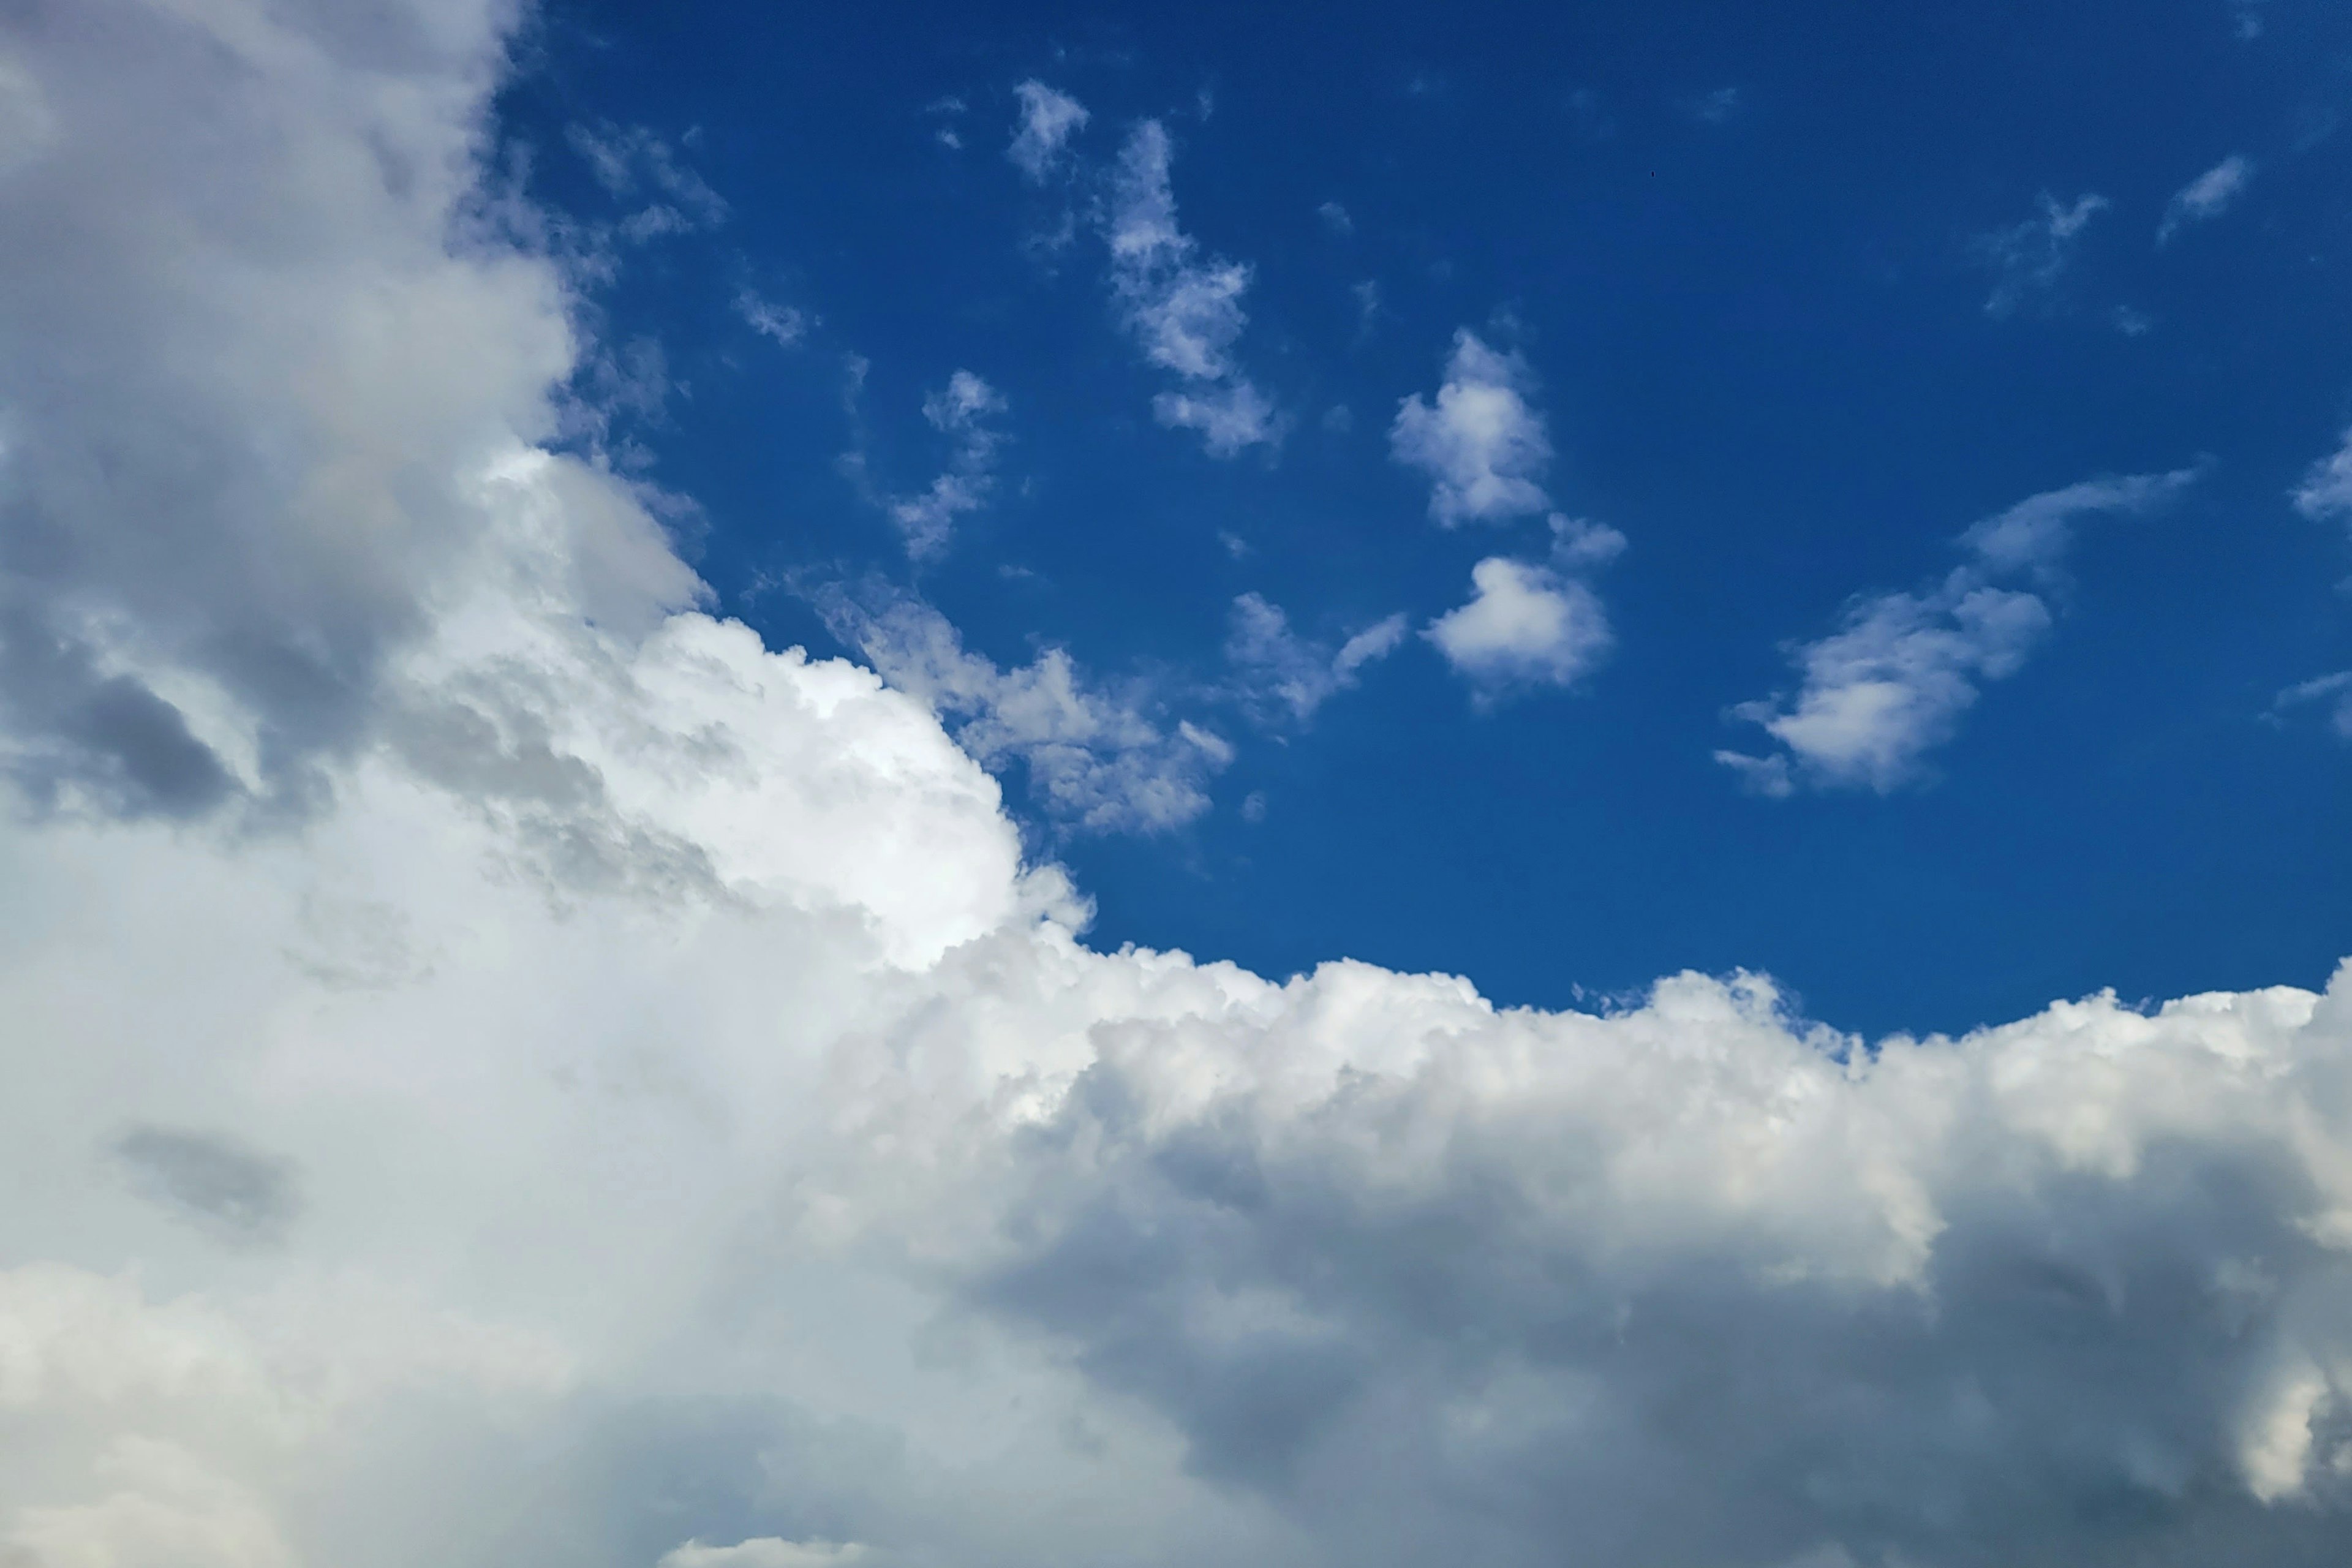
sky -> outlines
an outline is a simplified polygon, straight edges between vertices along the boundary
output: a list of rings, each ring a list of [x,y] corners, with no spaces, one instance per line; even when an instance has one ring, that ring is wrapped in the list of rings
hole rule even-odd
[[[1948,1568],[2337,1562],[2352,1500],[2352,16],[2309,0],[2044,7],[1496,7],[624,6],[561,0],[16,0],[0,15],[0,1568],[979,1568],[994,1563]]]

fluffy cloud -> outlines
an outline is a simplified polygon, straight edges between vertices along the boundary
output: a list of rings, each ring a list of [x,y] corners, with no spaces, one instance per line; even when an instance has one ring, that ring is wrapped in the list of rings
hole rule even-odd
[[[2105,196],[2089,193],[2064,205],[2045,193],[2041,197],[2042,214],[2016,225],[1979,237],[1973,246],[1976,255],[1995,273],[1995,282],[1983,309],[1997,319],[2011,315],[2026,305],[2044,301],[2056,288],[2071,264],[2079,237],[2090,222],[2111,205]]]
[[[1417,394],[1403,400],[1391,429],[1391,450],[1397,462],[1423,470],[1432,480],[1430,516],[1447,528],[1467,521],[1502,521],[1543,511],[1551,504],[1539,481],[1553,455],[1543,419],[1527,403],[1534,374],[1517,353],[1497,353],[1467,329],[1459,330],[1433,405]]]
[[[1679,975],[1606,1016],[1496,1008],[1464,980],[1337,963],[1281,983],[1173,953],[1087,949],[1062,875],[1024,862],[992,781],[913,694],[679,606],[694,590],[628,486],[534,444],[577,357],[551,262],[450,225],[502,47],[491,8],[89,0],[0,23],[9,83],[47,140],[0,182],[10,582],[47,614],[67,669],[33,701],[17,643],[0,678],[20,809],[0,822],[0,1560],[26,1568],[811,1568],[811,1564],[1591,1563],[2016,1565],[2336,1562],[2352,1495],[2352,980],[2135,1007],[2097,996],[1962,1039],[1858,1041],[1792,1017],[1766,981]],[[120,677],[236,781],[178,809],[71,706]],[[938,679],[1053,709],[1092,701],[1076,679],[982,669],[933,641]],[[372,186],[402,148],[440,148],[443,203]],[[237,809],[304,781],[299,821]]]
[[[1113,288],[1126,325],[1138,340],[1149,363],[1179,377],[1181,385],[1154,397],[1154,416],[1165,426],[1199,431],[1210,455],[1226,458],[1252,446],[1278,443],[1284,425],[1273,403],[1241,370],[1232,352],[1248,320],[1240,303],[1251,279],[1246,265],[1202,255],[1197,241],[1180,227],[1170,177],[1172,151],[1165,128],[1156,120],[1138,124],[1124,146],[1112,183],[1105,232],[1110,253]]]
[[[2279,693],[2270,712],[2275,717],[2306,705],[2320,704],[2327,707],[2329,725],[2341,739],[2352,742],[2352,671],[2341,671],[2303,681]]]
[[[2302,514],[2315,521],[2338,520],[2352,525],[2352,430],[2347,430],[2336,452],[2312,466],[2292,495],[2293,503]]]
[[[1486,700],[1517,686],[1568,686],[1600,660],[1613,640],[1603,608],[1590,588],[1543,565],[1498,556],[1480,560],[1472,570],[1472,599],[1433,621],[1423,634]]]
[[[1793,651],[1803,682],[1795,697],[1748,702],[1733,709],[1733,717],[1762,725],[1784,749],[1763,757],[1725,750],[1716,756],[1763,794],[1787,796],[1800,783],[1889,791],[1918,776],[1925,753],[1949,740],[1984,682],[2013,676],[2054,618],[2042,594],[2000,584],[2020,574],[2047,579],[2070,546],[2075,522],[2089,516],[2146,513],[2179,495],[2202,470],[2190,468],[2166,473],[2087,480],[2030,498],[1970,527],[1958,541],[1970,558],[1927,590],[1867,594],[1849,605],[1840,631]]]
[[[2253,164],[2242,155],[2231,155],[2185,185],[2169,199],[2158,232],[2157,244],[2165,245],[2182,226],[2219,217],[2234,201],[2252,176]]]
[[[1043,184],[1066,162],[1067,142],[1091,118],[1088,110],[1073,98],[1033,79],[1020,83],[1015,89],[1021,111],[1006,154],[1031,183]]]

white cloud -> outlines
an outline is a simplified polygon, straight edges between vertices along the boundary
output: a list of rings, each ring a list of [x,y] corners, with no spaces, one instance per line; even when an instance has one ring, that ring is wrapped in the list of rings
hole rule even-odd
[[[968,370],[957,370],[942,389],[927,396],[922,409],[928,424],[954,439],[955,447],[948,468],[925,492],[889,500],[888,513],[903,533],[908,556],[919,559],[935,556],[946,549],[956,518],[984,507],[994,487],[993,464],[1003,437],[993,422],[1006,412],[1005,399],[982,379]]]
[[[1787,796],[1801,784],[1889,791],[1919,777],[1925,754],[1951,739],[1983,683],[2014,675],[2054,618],[2051,605],[2037,593],[1999,585],[2003,577],[2050,574],[2071,544],[2074,524],[2086,517],[2146,513],[2176,497],[2203,472],[2194,468],[2167,473],[2093,479],[2033,496],[1969,528],[1958,540],[1971,558],[1927,590],[1867,594],[1849,605],[1840,631],[1793,651],[1803,681],[1797,696],[1747,702],[1731,710],[1734,718],[1761,725],[1783,749],[1762,757],[1725,750],[1716,756],[1762,794]]]
[[[728,215],[727,204],[677,153],[667,142],[643,126],[624,127],[607,123],[598,125],[574,124],[567,129],[567,140],[609,195],[621,203],[645,202],[623,218],[618,228],[623,237],[638,245],[667,235],[694,233],[719,226]]]
[[[2352,979],[2130,1007],[2099,995],[1959,1039],[1857,1041],[1793,1017],[1765,980],[1678,975],[1605,1016],[1495,1006],[1464,980],[1337,962],[1281,983],[1167,952],[1087,950],[1066,879],[1024,861],[992,782],[909,694],[675,605],[691,586],[629,485],[538,446],[575,358],[553,262],[451,233],[444,200],[382,176],[404,148],[446,196],[464,188],[505,45],[489,9],[79,2],[0,30],[56,127],[0,192],[0,297],[25,324],[0,368],[10,573],[58,541],[117,545],[39,577],[34,605],[84,658],[39,697],[12,650],[0,733],[49,812],[0,816],[0,1558],[43,1568],[640,1568],[859,1561],[1012,1564],[1769,1564],[2333,1563],[2341,1556],[2352,1368]],[[300,832],[256,831],[232,811],[157,822],[154,777],[72,698],[151,719],[165,704],[226,773],[309,781]],[[1049,716],[1019,731],[1120,724],[1071,673],[984,669],[933,639],[940,680]]]
[[[1319,217],[1328,231],[1335,236],[1344,237],[1353,234],[1355,224],[1347,208],[1336,200],[1329,200],[1321,204],[1317,210]]]
[[[1423,634],[1487,699],[1517,686],[1569,686],[1598,662],[1614,641],[1604,611],[1589,586],[1542,565],[1502,557],[1488,557],[1473,566],[1473,598],[1433,621]]]
[[[1006,670],[963,648],[956,630],[935,609],[914,599],[877,591],[860,599],[837,591],[818,595],[818,605],[835,633],[863,654],[888,681],[955,724],[957,740],[968,753],[992,768],[1020,763],[1040,803],[1055,821],[1089,832],[1159,832],[1183,825],[1208,809],[1207,781],[1233,759],[1232,748],[1221,737],[1185,721],[1168,731],[1150,717],[1148,691],[1108,689],[1085,678],[1065,649],[1048,647],[1028,665]]]
[[[1090,112],[1073,98],[1033,79],[1022,82],[1014,89],[1020,103],[1019,119],[1006,154],[1031,183],[1043,184],[1065,163],[1068,141],[1090,121]]]
[[[2169,199],[2158,232],[2157,244],[2162,247],[2183,226],[2218,217],[2235,201],[2252,177],[2255,166],[2244,156],[2232,154],[2189,183]]]
[[[736,300],[736,311],[755,332],[785,348],[798,346],[805,338],[809,324],[807,316],[800,310],[770,301],[747,286],[739,291]]]
[[[1242,372],[1232,352],[1248,321],[1240,302],[1251,281],[1247,266],[1202,255],[1196,241],[1180,228],[1170,177],[1171,147],[1163,125],[1147,120],[1129,135],[1113,179],[1106,227],[1113,287],[1126,325],[1141,345],[1148,362],[1180,377],[1181,387],[1154,397],[1154,416],[1166,426],[1199,430],[1212,456],[1231,458],[1249,447],[1278,443],[1284,425],[1273,402]]]
[[[1986,313],[1997,318],[2011,316],[2027,304],[2045,300],[2056,288],[2071,264],[2078,239],[2090,222],[2112,205],[2105,196],[2088,193],[2063,205],[2045,192],[2041,197],[2042,216],[1979,237],[1974,243],[1975,252],[1997,275],[1985,304]]]
[[[1391,430],[1391,454],[1398,462],[1424,471],[1433,479],[1430,516],[1448,528],[1467,521],[1501,521],[1545,510],[1550,502],[1539,481],[1553,455],[1543,419],[1528,404],[1526,395],[1533,387],[1533,373],[1517,353],[1497,353],[1467,329],[1457,331],[1444,376],[1433,405],[1416,394],[1403,400]]]
[[[1356,685],[1360,669],[1394,651],[1408,633],[1408,616],[1393,614],[1349,637],[1337,650],[1294,634],[1283,611],[1255,592],[1237,596],[1232,607],[1225,653],[1242,680],[1239,696],[1255,710],[1278,706],[1292,720],[1303,722],[1333,696]]]
[[[2283,690],[2274,700],[2271,710],[2273,716],[2311,703],[2324,703],[2329,708],[2328,723],[2338,737],[2352,742],[2352,671],[2342,671],[2305,681]]]
[[[793,1542],[773,1536],[746,1540],[733,1546],[713,1546],[693,1540],[664,1554],[656,1568],[844,1568],[866,1559],[865,1549],[856,1543]]]
[[[2336,518],[2352,525],[2352,430],[2347,430],[2336,452],[2313,465],[2291,496],[2294,506],[2305,516],[2318,521]]]

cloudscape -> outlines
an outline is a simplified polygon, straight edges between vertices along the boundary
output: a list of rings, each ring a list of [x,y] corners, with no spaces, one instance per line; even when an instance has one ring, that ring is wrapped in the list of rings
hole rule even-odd
[[[1187,1564],[1843,1568],[2340,1563],[2352,1529],[2352,24],[2316,0],[2062,8],[1656,7],[635,6],[583,0],[0,0],[0,1568],[951,1568]]]

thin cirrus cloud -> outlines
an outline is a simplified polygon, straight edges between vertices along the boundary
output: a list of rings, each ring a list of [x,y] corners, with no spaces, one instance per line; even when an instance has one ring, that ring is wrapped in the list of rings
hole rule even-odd
[[[1997,319],[2011,317],[2024,310],[2047,308],[2071,266],[2081,237],[2093,220],[2113,205],[2103,195],[2088,193],[2065,205],[2045,193],[2040,198],[2041,213],[2012,226],[1979,236],[1970,246],[1975,257],[1994,273],[1994,280],[1984,304],[1985,313]]]
[[[1396,650],[1409,633],[1409,616],[1394,613],[1349,636],[1336,648],[1297,635],[1281,609],[1255,593],[1238,595],[1231,609],[1224,652],[1238,679],[1237,693],[1244,706],[1264,718],[1278,717],[1303,723],[1337,693],[1355,687],[1363,669]]]
[[[1283,980],[1171,952],[1089,947],[1069,876],[1024,852],[996,783],[914,694],[708,614],[635,489],[551,445],[580,353],[562,259],[512,241],[450,243],[460,212],[495,188],[478,131],[510,57],[509,6],[437,0],[380,54],[341,8],[83,3],[1,21],[19,124],[49,125],[0,187],[0,401],[11,437],[0,535],[14,582],[0,678],[13,810],[0,815],[11,921],[0,921],[0,1561],[54,1568],[824,1568],[835,1564],[1418,1564],[1472,1551],[1484,1564],[2136,1564],[2188,1558],[2315,1568],[2341,1560],[2352,1340],[2352,978],[2135,1006],[2095,995],[1959,1038],[1859,1040],[1802,1019],[1762,976],[1673,974],[1604,1014],[1496,1006],[1464,979],[1335,961]],[[201,798],[158,795],[157,735],[207,755],[226,783]],[[1056,678],[958,663],[935,637],[925,658],[1001,709]],[[2032,556],[2057,534],[2032,516],[1982,547]],[[255,831],[253,802],[293,795],[301,832]],[[419,184],[316,179],[395,155]],[[1106,715],[1003,722],[1013,747]]]
[[[2167,245],[2183,227],[2218,218],[2238,199],[2254,174],[2254,164],[2244,156],[2232,154],[2186,184],[2168,200],[2155,239],[2159,247]]]
[[[1921,778],[1927,754],[1951,739],[1985,684],[2015,675],[2055,619],[2044,595],[2007,584],[2047,578],[2063,560],[2078,521],[2101,515],[2142,515],[2176,499],[2202,474],[2201,466],[2169,472],[2088,480],[2034,496],[1971,526],[1958,540],[1969,559],[1927,589],[1865,594],[1849,605],[1839,631],[1791,651],[1802,682],[1796,693],[1738,705],[1730,716],[1763,727],[1779,748],[1760,755],[1726,749],[1715,755],[1759,794],[1784,798],[1801,787],[1856,788],[1886,793]]]

